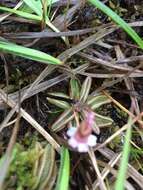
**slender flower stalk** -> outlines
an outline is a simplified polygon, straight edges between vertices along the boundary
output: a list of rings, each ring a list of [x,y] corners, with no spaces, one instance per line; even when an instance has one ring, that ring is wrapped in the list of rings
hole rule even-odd
[[[95,146],[96,144],[97,137],[94,135],[92,135],[93,127],[95,121],[95,116],[94,112],[87,110],[89,111],[85,111],[85,117],[83,121],[82,121],[78,127],[70,127],[67,132],[67,135],[70,137],[68,141],[69,145],[73,148],[80,152],[88,152],[89,148]]]

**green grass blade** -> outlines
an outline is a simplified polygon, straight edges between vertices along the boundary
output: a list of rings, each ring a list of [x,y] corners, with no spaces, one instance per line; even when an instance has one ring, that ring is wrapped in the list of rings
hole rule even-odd
[[[15,14],[24,18],[29,19],[40,21],[42,20],[42,17],[29,13],[17,10],[5,7],[0,6],[0,10]]]
[[[61,155],[61,159],[59,173],[56,186],[55,190],[68,190],[69,188],[68,189],[69,184],[70,168],[70,159],[68,149],[67,149],[63,147],[62,146]]]
[[[42,5],[41,0],[23,0],[28,7],[38,15],[42,16]],[[59,1],[60,0],[46,0],[47,2],[47,6],[50,6],[55,3]]]
[[[2,51],[7,53],[11,53],[15,55],[30,59],[36,61],[37,61],[48,64],[62,64],[62,63],[59,59],[52,57],[52,56],[40,51],[33,49],[25,47],[11,43],[6,42],[2,41],[0,41],[0,51]]]
[[[41,1],[37,0],[39,1],[31,0],[23,0],[25,4],[33,10],[37,15],[42,16],[42,5]]]
[[[128,33],[132,38],[139,46],[139,47],[143,49],[143,41],[139,36],[125,21],[113,11],[107,6],[98,0],[87,0],[94,5],[103,12],[114,20],[115,22],[116,23]]]
[[[42,5],[41,1],[32,0],[28,1],[30,0],[23,0],[28,7],[32,9],[30,10],[33,10],[38,16],[39,14],[39,16],[41,19],[42,21],[43,10],[42,9]],[[47,15],[46,17],[46,25],[50,27],[53,31],[58,32],[60,32],[58,28],[55,27],[49,19]],[[61,38],[65,41],[67,39],[64,37]],[[47,2],[48,5],[50,3],[49,0]]]
[[[24,18],[28,19],[37,20],[35,21],[40,21],[42,20],[42,16],[43,12],[42,13],[42,9],[41,5],[42,6],[41,2],[39,3],[34,1],[35,0],[29,1],[26,0],[24,1],[28,7],[30,7],[31,10],[35,12],[36,12],[37,15],[32,14],[27,12],[22,11],[9,8],[0,6],[0,10],[15,14]],[[47,26],[49,26],[52,30],[56,32],[60,32],[52,23],[52,21],[51,23],[48,17],[46,17],[46,22]],[[64,37],[61,38],[65,41],[67,39]],[[36,6],[37,4],[38,3],[38,6]]]
[[[117,174],[117,179],[115,187],[115,190],[124,190],[124,186],[125,182],[127,169],[128,165],[128,162],[130,150],[130,146],[131,132],[131,119],[130,117],[128,124],[127,123],[128,127],[127,132],[126,131],[125,143],[123,149],[122,159],[121,162],[118,175]]]

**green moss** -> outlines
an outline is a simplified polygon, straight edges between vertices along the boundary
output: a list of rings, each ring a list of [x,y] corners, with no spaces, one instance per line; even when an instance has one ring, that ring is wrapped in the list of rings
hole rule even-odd
[[[9,181],[8,186],[10,187],[8,188],[13,187],[16,189],[32,188],[36,181],[36,177],[33,176],[32,172],[34,164],[37,159],[38,155],[37,156],[36,151],[34,148],[30,148],[27,150],[25,150],[23,146],[19,144],[16,144],[17,153],[11,164],[6,181]],[[16,179],[14,183],[12,180],[13,178]]]

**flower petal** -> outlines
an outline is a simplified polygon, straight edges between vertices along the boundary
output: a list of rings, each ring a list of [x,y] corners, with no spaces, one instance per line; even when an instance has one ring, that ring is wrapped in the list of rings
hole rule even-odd
[[[73,148],[76,148],[78,146],[78,142],[74,139],[76,138],[71,138],[68,140],[68,144]]]
[[[88,142],[86,143],[90,146],[95,146],[96,145],[97,137],[95,135],[90,135],[88,138]]]
[[[89,148],[88,150],[88,145],[85,143],[78,143],[78,151],[81,152],[88,152]]]
[[[70,127],[67,132],[67,135],[70,137],[72,137],[75,133],[77,130],[78,129],[74,127]]]

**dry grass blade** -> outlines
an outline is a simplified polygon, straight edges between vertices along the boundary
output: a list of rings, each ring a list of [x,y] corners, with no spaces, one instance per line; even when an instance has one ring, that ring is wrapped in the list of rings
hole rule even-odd
[[[142,128],[143,124],[143,123],[142,119],[141,121],[140,118],[138,118],[136,119],[136,116],[128,110],[117,101],[108,94],[107,92],[103,91],[104,94],[115,104],[122,110],[130,116],[135,119],[135,121],[137,121],[141,126]]]
[[[15,144],[18,131],[19,127],[20,117],[20,113],[19,113],[16,120],[15,125],[13,129],[12,135],[9,142],[6,152],[5,156],[1,163],[0,168],[0,190],[4,189],[3,188],[3,184],[9,168],[12,158],[12,154],[13,150]]]
[[[108,29],[105,28],[105,29],[100,30],[96,33],[93,35],[92,35],[81,42],[77,45],[65,51],[57,57],[64,62],[69,58],[80,51],[84,49],[95,42],[96,41],[97,41],[102,38],[113,32],[115,29],[112,28]]]
[[[143,64],[142,62],[134,68],[132,68],[134,69],[128,72],[128,73],[123,75],[123,77],[119,77],[119,78],[110,82],[106,83],[94,91],[91,95],[93,95],[93,96],[97,94],[99,92],[100,92],[105,89],[109,87],[111,87],[116,84],[123,81],[124,79],[128,78],[131,74],[137,70],[137,69],[142,68]]]
[[[49,88],[55,85],[68,78],[70,77],[64,74],[61,75],[58,75],[60,76],[54,78],[40,83],[33,87],[34,88],[30,90],[32,91],[28,91],[30,92],[28,93],[25,92],[29,89],[29,85],[25,87],[21,90],[21,95],[23,96],[25,94],[24,100],[31,97],[32,96],[38,94],[38,93],[48,89]],[[18,96],[18,92],[17,91],[13,93],[8,95],[8,97],[15,101],[17,101]],[[2,107],[4,107],[3,101],[1,99],[0,97],[0,105],[2,110]]]
[[[94,57],[96,56],[88,55],[90,54],[80,52],[80,53],[77,54],[84,58],[94,63],[98,64],[102,66],[105,66],[111,68],[120,70],[125,71],[131,71],[133,68],[127,65],[122,66],[117,64],[115,64],[115,61],[111,63],[111,62],[104,60],[100,58]],[[137,70],[134,72],[140,73],[141,71],[142,70]]]
[[[141,61],[143,60],[143,55],[139,55],[137,56],[132,56],[128,58],[123,58],[121,59],[116,61],[117,64],[121,64],[128,63],[132,62]]]
[[[21,108],[20,107],[20,112],[22,117],[29,123],[41,134],[58,152],[60,151],[60,147],[58,143],[53,139],[53,137],[48,134],[37,121],[32,118],[26,111]],[[7,98],[7,96],[2,89],[1,91],[0,89],[0,95],[4,102],[5,101],[10,107],[14,108],[16,104],[15,103],[14,101],[9,98]],[[16,111],[18,111],[17,109]]]
[[[59,152],[60,148],[60,145],[54,140],[52,136],[47,133],[37,121],[32,118],[29,114],[22,109],[21,110],[21,114],[23,118],[27,121],[41,134],[42,134],[43,137],[52,145],[55,150]]]
[[[125,124],[122,128],[117,131],[107,139],[101,144],[96,147],[97,151],[98,150],[102,147],[103,147],[110,142],[116,137],[122,133],[122,132],[126,130],[128,126],[126,125]]]
[[[7,13],[9,14],[4,14],[0,16],[0,22],[1,22],[12,14],[13,13]],[[17,10],[23,3],[23,1],[20,1],[15,7],[14,9]]]
[[[101,174],[104,180],[106,177],[110,172],[110,167],[113,168],[116,163],[117,163],[121,156],[121,152],[120,154],[115,154],[111,160],[109,161],[108,166],[107,168],[104,168]],[[95,189],[98,187],[99,183],[97,180],[93,183],[93,190],[97,190]]]
[[[133,96],[130,96],[131,100],[132,100],[132,104],[134,105],[135,112],[137,115],[140,114],[139,104],[137,98]],[[126,86],[129,91],[132,90],[134,91],[135,90],[133,82],[133,80],[129,78],[127,78],[123,81],[125,81]],[[117,55],[117,59],[122,59],[123,58],[124,60],[125,57],[122,51],[121,50],[120,46],[115,46],[115,50]]]
[[[52,69],[53,71],[53,66],[51,67],[47,66],[44,70],[37,78],[33,83],[27,90],[25,93],[26,94],[22,94],[22,98],[21,98],[20,102],[22,102],[28,94],[32,91],[33,87],[39,85],[37,84],[41,82],[40,81],[44,79],[47,75],[47,74],[51,73]],[[5,126],[10,119],[18,108],[19,104],[17,103],[14,107],[9,113],[5,119],[2,123],[0,129],[1,132]],[[19,91],[17,94],[17,99],[19,96]]]
[[[130,164],[128,164],[127,177],[127,178],[130,177],[135,180],[135,181],[140,187],[142,189],[143,176]],[[98,151],[108,159],[111,160],[115,154],[113,151],[108,148],[105,147],[98,150]],[[120,163],[118,161],[117,163],[118,167]]]
[[[122,77],[123,79],[125,75],[123,74],[118,73],[114,74],[108,72],[106,73],[102,73],[98,72],[100,73],[96,73],[82,72],[78,72],[78,74],[88,77],[97,78],[119,78],[121,81]],[[143,77],[143,72],[139,72],[141,73],[134,73],[130,74],[130,76],[128,77],[133,78],[139,78]]]
[[[106,30],[106,28],[103,28],[99,29],[99,31],[95,34],[87,38],[74,47],[67,50],[57,57],[64,62],[73,55],[77,53],[83,49],[84,49],[90,45],[111,33],[117,30],[119,28],[114,26],[116,25],[112,25],[109,27],[112,27],[108,29],[108,25]],[[128,23],[132,26],[142,26],[143,24],[143,22],[140,23],[136,22],[138,23],[134,22],[136,23]]]
[[[30,32],[14,33],[4,33],[3,36],[12,39],[10,38],[19,39],[28,39],[39,38],[37,39],[46,38],[51,38],[55,37],[68,36],[72,36],[81,35],[89,33],[94,32],[95,28],[86,28],[88,29],[74,30],[76,31],[61,32],[55,33],[57,32],[50,32],[45,30],[41,32]]]
[[[71,23],[69,22],[71,22],[73,18],[75,13],[79,10],[82,5],[82,2],[80,1],[78,2],[73,6],[67,10],[66,15],[65,17],[65,14],[58,15],[52,23],[54,24],[52,25],[54,25],[62,31],[65,30],[65,24],[66,22],[66,27],[68,27]],[[69,1],[68,2],[69,4]]]
[[[15,119],[11,121],[4,126],[6,127],[10,126],[15,123],[17,119]]]
[[[107,180],[109,184],[108,184],[110,187],[110,189],[113,189],[114,185],[115,182],[117,177],[117,173],[118,173],[116,169],[111,167],[102,161],[98,160],[98,163],[103,167],[107,167],[112,175],[114,175],[110,178],[110,182],[107,178]],[[126,189],[129,190],[135,190],[135,189],[132,185],[127,179],[124,184]]]
[[[130,164],[128,164],[128,176],[132,177],[137,184],[142,188],[143,178],[143,176],[136,170],[138,169],[136,169]]]
[[[126,123],[122,128],[118,130],[112,135],[102,143],[103,144],[98,145],[96,149],[98,150],[102,147],[103,147],[110,142],[116,137],[119,135],[128,128],[128,126]],[[138,120],[140,117],[140,115],[136,117],[132,120],[131,125],[133,125],[137,120],[138,122]]]
[[[125,183],[125,188],[128,190],[136,190],[130,182],[126,180]]]
[[[44,78],[52,72],[55,68],[55,66],[47,66],[41,73],[37,78],[30,86],[27,90],[22,97],[21,101],[23,101],[25,98],[33,89],[35,87],[43,80],[44,80]]]
[[[134,96],[130,95],[130,96],[132,103],[133,107],[134,105],[135,113],[138,115],[140,115],[140,110],[138,100],[136,97],[137,96]],[[134,84],[133,85],[133,80],[129,78],[125,78],[127,79],[124,79],[126,86],[129,91],[131,90],[135,91]],[[119,59],[124,59],[125,57],[122,51],[121,50],[120,46],[116,46],[115,48],[118,60]],[[136,129],[140,135],[142,139],[142,133],[139,128],[136,128]]]
[[[37,85],[33,85],[33,87],[27,86],[22,89],[21,90],[21,96],[25,95],[24,96],[24,99],[26,99],[45,90],[46,90],[54,85],[55,85],[67,79],[72,76],[68,73],[64,74],[62,74],[56,77],[46,81],[42,82],[39,85],[37,82]],[[86,69],[88,65],[87,64],[83,64],[85,65],[80,66],[72,71],[72,74],[76,73],[76,72],[85,70]],[[18,91],[8,95],[8,97],[12,99],[13,101],[17,101],[19,92]],[[56,67],[54,66],[50,66],[52,65],[48,66],[41,74],[42,77],[42,73],[44,74],[43,76],[45,76],[44,71],[46,74],[46,69],[50,69],[51,67],[51,71]],[[0,96],[0,109],[4,109],[5,107],[4,103],[3,105],[3,101]],[[45,78],[40,77],[42,78],[40,80],[40,81]],[[27,89],[29,92],[27,93],[26,94]],[[31,88],[30,92],[29,90],[28,89]]]
[[[88,153],[91,160],[94,168],[96,172],[99,184],[100,190],[107,190],[107,189],[104,183],[103,177],[102,177],[98,167],[96,159],[94,153],[92,149],[90,149]]]

